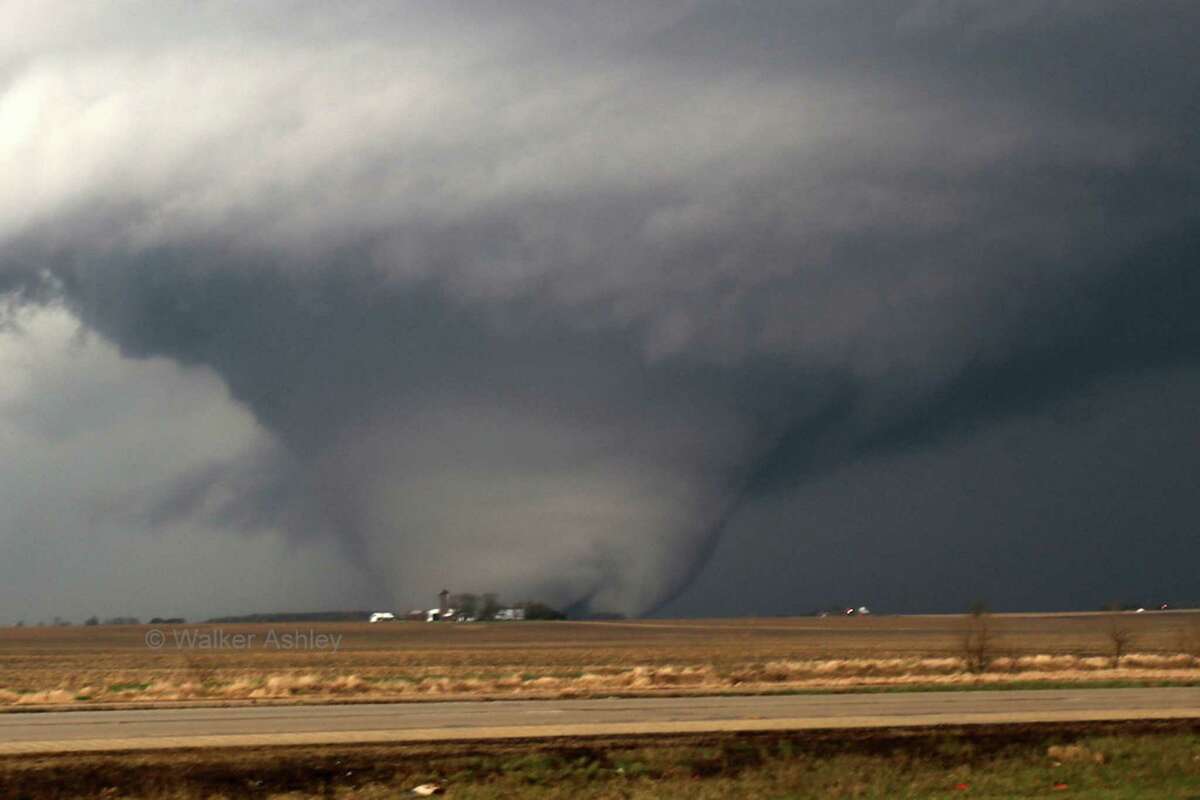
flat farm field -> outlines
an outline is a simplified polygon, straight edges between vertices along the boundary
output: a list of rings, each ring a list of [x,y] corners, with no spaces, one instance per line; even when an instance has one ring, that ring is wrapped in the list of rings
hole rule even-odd
[[[109,626],[0,629],[0,710],[125,705],[266,702],[337,702],[497,697],[550,697],[851,690],[860,691],[1048,685],[1200,684],[1200,612],[988,615],[980,641],[978,619],[958,615],[773,618],[755,619],[465,623],[278,623],[245,625]]]

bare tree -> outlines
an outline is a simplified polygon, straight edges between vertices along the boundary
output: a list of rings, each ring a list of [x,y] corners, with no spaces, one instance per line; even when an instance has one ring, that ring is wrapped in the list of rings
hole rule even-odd
[[[479,613],[478,615],[480,619],[489,620],[495,616],[496,612],[502,608],[497,595],[493,593],[483,593],[481,600]]]
[[[975,601],[966,616],[961,638],[961,649],[966,669],[973,673],[981,673],[987,671],[993,656],[993,634],[989,611],[986,604],[981,601]]]
[[[1128,620],[1124,612],[1120,611],[1119,606],[1110,606],[1111,612],[1109,616],[1106,632],[1113,660],[1112,665],[1114,669],[1119,667],[1121,659],[1128,651],[1134,641],[1134,635],[1128,624]]]
[[[467,617],[477,617],[480,604],[479,597],[472,593],[461,593],[451,597],[450,602],[453,608],[461,614]]]

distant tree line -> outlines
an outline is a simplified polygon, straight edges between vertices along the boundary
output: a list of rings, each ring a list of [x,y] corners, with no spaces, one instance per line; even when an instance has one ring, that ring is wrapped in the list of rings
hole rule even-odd
[[[84,621],[84,626],[109,625],[138,625],[142,624],[140,618],[129,616],[118,616],[100,620],[97,616],[93,616]],[[157,620],[161,618],[154,618]]]
[[[118,616],[103,618],[93,615],[84,620],[82,626],[121,625],[139,625],[143,624],[139,617],[127,616]],[[74,625],[72,621],[55,615],[51,622],[38,621],[33,624],[38,627],[52,626],[57,627],[68,627]],[[182,617],[154,617],[149,620],[149,624],[158,624],[165,625],[186,623],[186,619]],[[12,625],[16,628],[22,628],[26,626],[25,620],[20,620]]]
[[[303,622],[335,622],[360,621],[368,617],[371,612],[358,610],[354,611],[289,612],[262,613],[219,617],[206,620],[207,623],[227,624],[248,623],[280,623]]]
[[[524,610],[526,620],[567,620],[566,614],[543,603],[535,601],[526,601],[508,606],[502,603],[496,593],[475,594],[471,593],[459,593],[451,596],[449,600],[450,606],[463,616],[483,620],[494,619],[499,611],[505,608],[515,608]]]

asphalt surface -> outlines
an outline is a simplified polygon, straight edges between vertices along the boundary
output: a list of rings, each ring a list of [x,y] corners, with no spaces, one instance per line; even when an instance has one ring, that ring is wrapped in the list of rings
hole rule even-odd
[[[425,703],[207,708],[0,714],[0,754],[119,751],[182,748],[548,738],[596,735],[654,734],[1086,721],[1200,718],[1200,688],[1137,688],[1012,691],[922,692],[890,694],[853,694]]]

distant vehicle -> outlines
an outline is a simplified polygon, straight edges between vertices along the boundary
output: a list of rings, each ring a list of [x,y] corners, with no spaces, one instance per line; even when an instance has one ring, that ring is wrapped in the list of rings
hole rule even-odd
[[[375,612],[370,615],[368,622],[372,623],[396,621],[395,615],[391,612]]]

